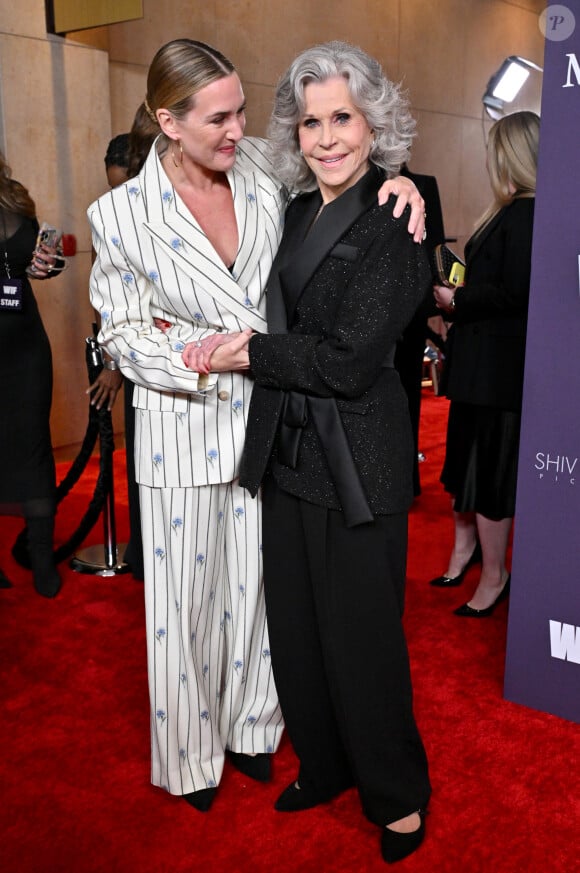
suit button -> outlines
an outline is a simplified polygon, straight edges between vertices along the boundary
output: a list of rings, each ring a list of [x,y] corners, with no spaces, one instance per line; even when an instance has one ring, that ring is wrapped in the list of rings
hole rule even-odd
[[[230,395],[228,391],[223,390],[218,392],[218,399],[221,401],[225,401],[229,399]]]

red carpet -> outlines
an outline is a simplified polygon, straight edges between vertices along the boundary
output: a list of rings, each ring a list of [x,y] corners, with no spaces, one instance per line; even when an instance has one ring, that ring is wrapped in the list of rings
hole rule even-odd
[[[1,788],[0,869],[20,873],[172,873],[197,870],[248,873],[364,873],[388,869],[380,859],[378,830],[362,817],[354,790],[329,805],[291,816],[274,812],[272,802],[295,774],[295,756],[285,740],[276,758],[273,784],[260,786],[227,767],[213,810],[205,816],[149,785],[149,741],[142,585],[129,576],[106,578],[76,574],[63,565],[65,583],[59,597],[51,602],[35,594],[29,574],[14,563],[9,549],[22,524],[18,519],[1,518],[0,564],[15,586],[0,593],[2,698],[0,782]],[[449,591],[430,588],[425,581],[445,569],[452,533],[448,501],[439,484],[447,402],[425,391],[421,443],[426,460],[421,466],[423,492],[412,511],[406,623],[414,676],[416,712],[430,758],[433,795],[424,846],[395,869],[425,873],[568,873],[578,869],[580,844],[579,770],[580,726],[502,700],[507,605],[503,603],[491,618],[478,621],[457,618],[451,610],[470,595],[478,573],[474,567],[461,588]],[[92,460],[84,478],[59,511],[57,530],[59,542],[67,539],[86,506],[98,464]],[[118,540],[128,536],[121,452],[116,473]],[[103,542],[100,522],[88,543]],[[61,477],[68,466],[58,465]]]

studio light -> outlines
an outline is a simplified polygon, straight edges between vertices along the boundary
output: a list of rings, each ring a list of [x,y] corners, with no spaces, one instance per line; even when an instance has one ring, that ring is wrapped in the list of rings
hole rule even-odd
[[[503,113],[505,104],[513,101],[530,74],[531,69],[542,72],[542,68],[531,61],[517,56],[509,56],[503,62],[498,70],[490,78],[482,99],[487,113],[494,119],[498,119]]]

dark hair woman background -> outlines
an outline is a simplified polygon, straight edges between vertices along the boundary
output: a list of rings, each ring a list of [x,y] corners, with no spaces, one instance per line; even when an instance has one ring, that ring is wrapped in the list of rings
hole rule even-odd
[[[2,460],[2,473],[0,477],[0,514],[22,515],[26,519],[29,553],[36,591],[46,597],[55,597],[62,583],[53,559],[55,499],[55,471],[49,424],[52,393],[52,362],[50,346],[27,273],[27,267],[34,279],[45,279],[55,274],[57,259],[56,247],[43,245],[36,246],[39,228],[34,203],[25,187],[11,178],[11,170],[0,153],[0,279],[2,290],[0,313],[0,369],[3,385],[2,414],[0,418],[0,456]],[[0,587],[10,586],[9,581],[0,573]]]

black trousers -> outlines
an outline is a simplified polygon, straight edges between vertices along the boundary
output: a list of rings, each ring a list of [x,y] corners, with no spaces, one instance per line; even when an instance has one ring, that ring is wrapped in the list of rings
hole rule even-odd
[[[135,411],[133,404],[134,383],[124,378],[124,409],[127,483],[130,532],[129,541],[123,558],[130,566],[133,576],[140,580],[144,580],[143,557],[143,548],[141,530],[141,521],[139,499],[139,487],[136,481],[135,474],[134,446],[135,434]]]
[[[407,539],[407,515],[378,516],[372,524],[346,529],[342,513],[308,503],[281,491],[270,477],[264,485],[263,522],[264,581],[273,671],[288,732],[300,763],[299,777],[327,798],[354,784],[358,787],[364,814],[377,825],[383,826],[426,806],[430,789],[425,751],[414,720],[408,656],[402,625]]]

